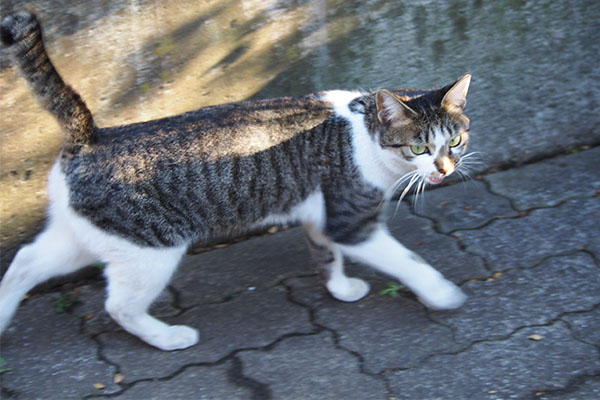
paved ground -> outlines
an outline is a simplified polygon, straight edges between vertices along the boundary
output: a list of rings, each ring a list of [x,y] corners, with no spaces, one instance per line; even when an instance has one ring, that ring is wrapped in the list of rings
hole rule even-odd
[[[400,291],[398,297],[380,293],[391,280],[357,265],[348,265],[352,274],[367,279],[373,287],[370,296],[355,304],[337,302],[328,295],[314,272],[300,229],[295,228],[267,237],[260,237],[186,258],[169,290],[154,307],[154,313],[171,322],[187,323],[200,329],[201,343],[190,349],[169,353],[155,350],[122,331],[103,311],[103,281],[74,288],[63,288],[63,293],[38,294],[25,301],[1,342],[6,372],[2,372],[2,399],[66,399],[110,397],[128,399],[599,399],[600,391],[600,147],[486,175],[480,179],[429,191],[413,208],[403,204],[389,222],[395,235],[460,285],[470,298],[464,307],[454,312],[429,312],[408,292]]]

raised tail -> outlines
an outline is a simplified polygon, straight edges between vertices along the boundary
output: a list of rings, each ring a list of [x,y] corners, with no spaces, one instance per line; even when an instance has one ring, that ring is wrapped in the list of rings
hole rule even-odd
[[[0,27],[0,38],[5,45],[10,46],[13,57],[34,92],[44,107],[55,116],[63,129],[66,147],[77,147],[92,143],[96,133],[96,129],[91,112],[77,93],[63,81],[48,57],[43,41],[41,27],[35,15],[22,11],[6,16],[2,21]]]

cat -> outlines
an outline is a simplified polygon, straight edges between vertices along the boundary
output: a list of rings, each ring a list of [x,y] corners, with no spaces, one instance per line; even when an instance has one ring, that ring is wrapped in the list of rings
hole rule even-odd
[[[62,80],[46,54],[39,22],[32,13],[18,12],[2,19],[0,35],[26,80],[45,108],[55,116],[62,128],[65,142],[48,177],[49,196],[48,223],[32,244],[20,248],[0,284],[0,333],[7,327],[23,296],[38,283],[100,261],[106,263],[107,293],[105,309],[124,329],[149,344],[165,351],[187,348],[199,342],[197,330],[183,325],[171,326],[147,314],[150,303],[162,292],[190,244],[231,237],[268,224],[296,222],[303,226],[315,261],[322,270],[326,287],[334,298],[348,302],[358,301],[369,293],[368,283],[344,274],[343,257],[363,262],[406,284],[426,306],[435,309],[453,309],[462,306],[467,296],[419,256],[401,245],[386,229],[382,208],[405,181],[421,190],[428,184],[436,185],[461,166],[468,140],[469,119],[464,113],[471,75],[467,74],[441,89],[420,91],[380,90],[372,92],[326,91],[295,98],[288,97],[211,106],[172,117],[118,127],[98,128],[82,98]]]

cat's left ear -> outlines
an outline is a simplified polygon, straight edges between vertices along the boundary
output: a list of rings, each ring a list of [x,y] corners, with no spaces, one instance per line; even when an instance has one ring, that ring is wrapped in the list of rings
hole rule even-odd
[[[406,125],[411,122],[411,117],[415,116],[417,113],[413,110],[404,102],[392,93],[384,89],[376,91],[376,98],[377,116],[379,123],[387,127],[394,126],[400,127],[401,126]]]
[[[471,79],[471,74],[466,74],[457,80],[444,96],[441,103],[442,107],[448,112],[452,114],[464,111],[466,104],[466,98],[470,83]]]

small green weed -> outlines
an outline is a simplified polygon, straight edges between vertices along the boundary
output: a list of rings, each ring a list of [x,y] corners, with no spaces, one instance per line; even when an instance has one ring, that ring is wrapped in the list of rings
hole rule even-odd
[[[0,358],[0,374],[2,374],[9,371],[13,370],[13,368],[9,368],[5,366],[5,359],[1,357]]]
[[[63,313],[68,311],[80,302],[76,294],[68,293],[63,293],[58,299],[56,303],[55,310],[58,313]]]
[[[392,297],[398,297],[399,295],[399,291],[405,289],[405,286],[394,282],[389,282],[386,288],[380,291],[379,294],[380,296],[388,295]]]

